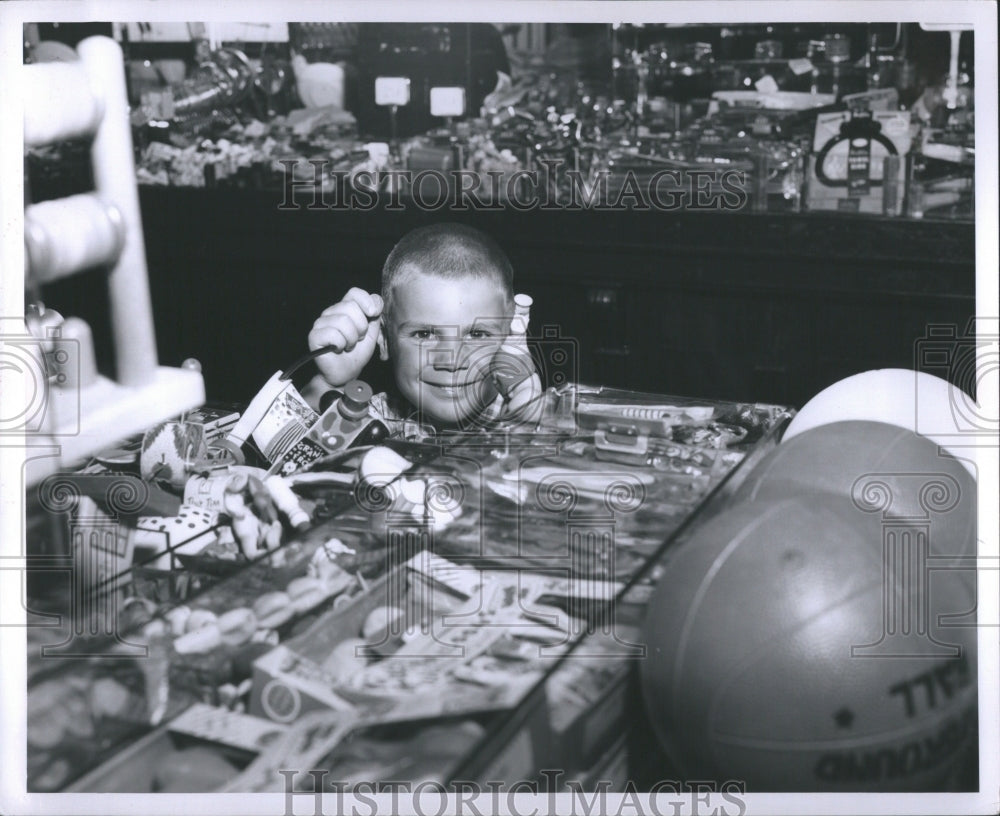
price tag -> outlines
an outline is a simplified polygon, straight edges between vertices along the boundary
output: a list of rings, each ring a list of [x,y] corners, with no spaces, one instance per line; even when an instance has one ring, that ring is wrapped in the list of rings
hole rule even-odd
[[[765,75],[755,82],[755,86],[757,91],[763,94],[771,94],[776,92],[779,90],[779,86],[772,76],[769,75]]]
[[[847,180],[848,197],[858,197],[868,195],[871,187],[870,171],[871,167],[871,141],[867,138],[856,138],[850,140],[848,153]]]
[[[285,725],[254,716],[200,703],[196,703],[171,722],[169,730],[174,733],[179,733],[257,753],[273,740],[288,730]]]
[[[846,95],[841,100],[849,110],[892,111],[898,109],[899,97],[897,89],[887,88]]]
[[[375,103],[380,106],[406,106],[410,100],[410,79],[406,77],[376,77],[375,82]]]
[[[810,59],[804,58],[797,58],[788,61],[788,68],[797,76],[808,72],[813,69],[813,65]]]
[[[461,116],[465,113],[466,101],[464,87],[431,87],[430,92],[430,110],[432,115],[442,117]]]

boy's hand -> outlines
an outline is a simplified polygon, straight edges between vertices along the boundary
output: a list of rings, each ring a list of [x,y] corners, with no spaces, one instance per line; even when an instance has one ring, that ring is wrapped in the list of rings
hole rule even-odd
[[[543,392],[539,375],[533,372],[530,376],[517,385],[509,392],[501,419],[509,425],[522,425],[535,426],[541,420],[544,408],[544,401],[540,399]]]
[[[333,346],[336,351],[316,357],[316,364],[325,379],[332,385],[338,387],[358,378],[375,351],[384,304],[380,295],[367,292],[357,287],[350,289],[341,301],[325,309],[315,322],[308,338],[310,351],[326,346]]]

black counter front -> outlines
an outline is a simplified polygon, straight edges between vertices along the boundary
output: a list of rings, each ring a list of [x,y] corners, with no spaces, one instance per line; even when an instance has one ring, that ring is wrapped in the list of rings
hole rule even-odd
[[[192,355],[202,362],[209,398],[241,400],[305,351],[306,336],[316,316],[352,286],[377,287],[382,263],[396,240],[414,226],[450,218],[475,225],[495,236],[514,262],[516,288],[535,297],[532,330],[574,350],[578,379],[648,391],[799,405],[825,386],[849,374],[880,367],[914,367],[916,348],[931,326],[953,326],[961,336],[975,309],[975,224],[839,215],[618,211],[471,212],[403,210],[341,211],[287,205],[279,192],[146,187],[141,194],[160,359],[174,366]]]

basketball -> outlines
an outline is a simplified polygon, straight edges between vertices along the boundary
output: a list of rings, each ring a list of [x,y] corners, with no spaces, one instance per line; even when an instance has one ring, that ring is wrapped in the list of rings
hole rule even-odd
[[[965,556],[967,563],[957,562],[952,565],[963,572],[966,579],[975,580],[974,564],[967,558],[976,554],[977,534],[977,483],[962,465],[933,442],[909,430],[880,422],[848,421],[819,426],[782,442],[754,467],[732,497],[733,502],[774,500],[814,492],[828,492],[848,498],[853,506],[887,523],[903,518],[924,523],[931,553],[937,556]]]
[[[787,440],[816,427],[839,421],[862,420],[882,422],[920,433],[950,451],[974,475],[973,465],[964,458],[971,456],[969,444],[975,444],[968,434],[982,433],[982,410],[968,394],[945,380],[927,373],[904,369],[877,369],[850,376],[827,387],[807,402],[791,421],[783,437]]]
[[[890,550],[901,559],[883,557],[883,530],[879,520],[832,494],[737,504],[697,528],[668,555],[643,623],[647,655],[640,668],[643,695],[651,721],[675,773],[688,780],[743,781],[750,792],[922,792],[948,789],[953,773],[975,743],[977,719],[976,628],[968,616],[975,603],[974,590],[964,582],[938,582],[903,539],[892,540]]]

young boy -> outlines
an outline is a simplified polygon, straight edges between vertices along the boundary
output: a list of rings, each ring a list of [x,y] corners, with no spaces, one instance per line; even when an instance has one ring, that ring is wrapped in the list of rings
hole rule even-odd
[[[514,312],[513,270],[507,257],[492,239],[475,229],[457,224],[441,224],[412,230],[393,248],[383,267],[381,296],[354,287],[316,320],[309,335],[310,351],[331,345],[334,350],[315,358],[323,379],[335,388],[357,378],[378,349],[381,360],[390,360],[395,387],[373,398],[370,414],[386,423],[393,435],[422,436],[424,425],[440,430],[478,428],[495,421],[525,423],[536,421],[541,408],[541,384],[522,338],[511,335]]]

